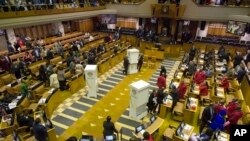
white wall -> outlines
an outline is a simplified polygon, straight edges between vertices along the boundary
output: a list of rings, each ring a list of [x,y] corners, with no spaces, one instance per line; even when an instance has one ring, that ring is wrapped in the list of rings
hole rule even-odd
[[[54,22],[56,23],[52,23],[52,26],[54,30],[55,34],[59,31],[62,33],[62,36],[66,35],[65,34],[64,30],[64,26],[63,26],[62,22]]]
[[[13,28],[7,28],[6,31],[7,36],[10,43],[12,43],[13,46],[14,42],[16,42],[16,38],[15,33]]]
[[[197,29],[196,36],[205,37],[207,36],[208,28],[208,23],[206,23],[205,28],[204,30],[200,30],[200,26],[201,22],[200,21]]]

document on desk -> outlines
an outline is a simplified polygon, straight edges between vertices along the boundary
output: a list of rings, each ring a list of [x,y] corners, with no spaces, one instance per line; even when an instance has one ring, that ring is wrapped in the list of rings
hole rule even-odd
[[[46,98],[41,98],[38,103],[39,104],[44,104],[46,102]]]
[[[139,132],[143,135],[145,131],[146,130],[142,130]]]
[[[8,105],[9,109],[14,109],[16,107],[17,103],[9,103]]]

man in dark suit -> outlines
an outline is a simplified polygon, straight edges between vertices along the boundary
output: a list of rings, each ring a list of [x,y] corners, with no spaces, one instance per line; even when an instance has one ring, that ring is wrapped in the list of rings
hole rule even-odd
[[[105,137],[110,135],[114,135],[114,132],[117,133],[117,139],[118,137],[118,132],[114,125],[114,124],[111,120],[111,116],[107,116],[106,121],[103,122],[103,126],[104,130],[103,132],[104,138],[105,140]]]
[[[235,57],[234,58],[234,63],[233,61],[234,69],[238,64],[239,66],[241,62],[243,59],[243,58],[240,53],[241,52],[237,52]]]
[[[37,118],[33,124],[33,129],[35,137],[37,141],[45,141],[49,140],[47,139],[48,135],[47,132],[46,127],[44,127],[41,123],[41,119],[39,118]]]
[[[244,66],[241,64],[241,66],[239,67],[241,67],[236,76],[237,79],[239,83],[241,83],[246,73]]]
[[[208,105],[210,106],[205,107],[202,113],[201,121],[199,131],[201,134],[205,126],[208,126],[212,121],[215,115],[214,106],[213,104]]]
[[[47,60],[48,60],[52,59],[54,56],[52,51],[51,50],[50,48],[47,52],[47,56],[46,54]]]
[[[140,73],[141,68],[143,64],[144,59],[143,54],[140,54],[139,57],[137,67],[137,68]]]
[[[127,55],[125,58],[124,56],[124,60],[123,64],[124,68],[123,72],[126,76],[127,74],[129,65],[129,61]]]

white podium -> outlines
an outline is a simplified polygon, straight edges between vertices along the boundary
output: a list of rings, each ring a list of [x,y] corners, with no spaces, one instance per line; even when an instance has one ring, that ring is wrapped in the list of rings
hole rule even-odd
[[[128,74],[138,73],[136,72],[138,72],[137,67],[137,65],[139,57],[139,50],[135,49],[128,49],[127,52],[128,59],[130,64],[129,63]]]
[[[146,103],[147,105],[148,100],[150,93],[149,95],[150,84],[142,80],[138,80],[140,81],[135,82],[130,85],[130,107],[129,116],[135,119],[139,119],[138,120],[146,116],[147,114],[147,108]]]
[[[85,77],[88,88],[88,91],[87,96],[90,97],[95,97],[96,99],[97,95],[98,86],[97,79],[97,65],[87,65],[85,68]]]

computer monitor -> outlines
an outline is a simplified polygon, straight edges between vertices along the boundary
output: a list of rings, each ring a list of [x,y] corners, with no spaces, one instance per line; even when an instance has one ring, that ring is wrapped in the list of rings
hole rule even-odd
[[[80,141],[93,141],[93,136],[89,135],[82,135],[82,139],[81,137]]]
[[[152,123],[158,118],[156,116],[152,116],[150,119],[150,122]]]
[[[105,140],[108,141],[113,141],[114,140],[114,136],[112,135],[107,135],[109,136],[105,136]]]
[[[135,128],[137,129],[135,129],[136,131],[134,132],[138,133],[144,129],[144,126],[142,125],[139,126]]]

